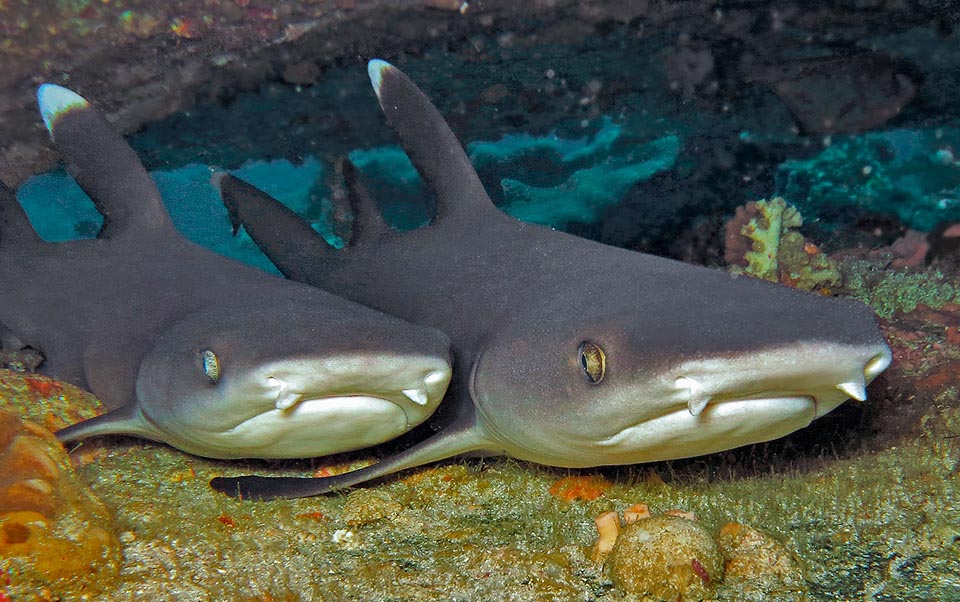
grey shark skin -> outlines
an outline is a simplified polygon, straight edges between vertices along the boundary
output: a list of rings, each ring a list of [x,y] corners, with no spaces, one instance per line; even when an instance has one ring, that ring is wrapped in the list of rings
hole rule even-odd
[[[86,100],[65,88],[45,84],[37,94],[44,121],[72,174],[106,219],[98,239],[52,244],[38,238],[11,190],[0,190],[0,321],[23,342],[46,352],[45,374],[91,389],[111,411],[57,432],[63,442],[104,434],[128,434],[166,442],[192,454],[214,457],[302,458],[356,449],[396,437],[427,418],[435,410],[449,382],[451,353],[448,336],[432,328],[412,324],[308,286],[272,276],[199,247],[177,233],[155,186],[131,148]]]
[[[505,455],[554,466],[571,467],[635,463],[694,456],[777,438],[809,424],[848,398],[866,399],[865,385],[886,368],[892,358],[871,310],[855,300],[822,297],[765,282],[597,243],[510,218],[493,206],[456,138],[426,96],[400,71],[383,61],[372,61],[368,67],[380,104],[419,173],[438,195],[437,215],[430,226],[402,234],[386,228],[349,165],[344,172],[356,213],[353,240],[342,252],[331,249],[291,212],[237,179],[224,179],[220,189],[237,225],[241,223],[283,273],[296,280],[318,284],[383,311],[446,331],[452,338],[455,356],[454,379],[439,412],[449,420],[436,434],[379,464],[343,475],[319,479],[248,477],[213,479],[212,486],[225,493],[252,498],[313,495],[346,487],[417,465],[461,454]]]

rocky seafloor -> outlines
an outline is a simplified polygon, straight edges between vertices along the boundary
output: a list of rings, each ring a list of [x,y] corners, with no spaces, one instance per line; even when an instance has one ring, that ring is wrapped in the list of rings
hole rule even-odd
[[[481,600],[712,599],[725,600],[960,600],[960,192],[957,13],[920,2],[717,3],[575,2],[181,2],[79,2],[54,2],[46,12],[29,2],[0,3],[3,55],[0,100],[0,178],[13,187],[54,162],[31,98],[40,80],[70,85],[107,111],[151,169],[180,228],[206,245],[256,263],[248,239],[231,240],[225,215],[205,194],[210,170],[241,170],[289,185],[275,192],[335,239],[344,216],[336,201],[336,157],[351,156],[394,225],[416,227],[431,211],[429,196],[402,159],[366,81],[364,60],[377,56],[396,62],[433,98],[463,142],[494,200],[512,214],[612,244],[753,274],[826,294],[852,295],[874,306],[894,353],[894,364],[870,386],[868,402],[850,402],[789,438],[701,458],[636,466],[570,471],[500,459],[448,461],[333,496],[265,503],[231,500],[208,489],[211,476],[251,472],[295,474],[341,470],[389,453],[390,446],[340,457],[278,464],[204,460],[161,445],[123,438],[101,438],[63,451],[47,432],[97,412],[97,402],[88,394],[29,372],[38,362],[32,353],[3,352],[0,397],[0,600]],[[61,172],[29,181],[18,193],[39,230],[56,220],[60,232],[92,237],[98,226],[81,205],[53,208],[51,201],[77,195]],[[774,207],[794,213],[782,232],[766,232],[764,218]],[[774,240],[780,261],[760,262],[750,252]],[[310,167],[299,188],[283,172]],[[655,522],[635,521],[638,504],[647,504]],[[630,567],[643,567],[656,583],[638,582]],[[666,541],[648,556],[638,541]],[[614,521],[617,544],[603,534]],[[654,575],[649,566],[678,568]]]

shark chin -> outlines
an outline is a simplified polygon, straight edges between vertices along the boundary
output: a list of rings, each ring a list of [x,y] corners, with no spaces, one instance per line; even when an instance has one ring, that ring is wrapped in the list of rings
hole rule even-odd
[[[420,421],[411,420],[402,406],[392,400],[374,396],[352,395],[305,399],[288,408],[272,408],[223,431],[206,433],[201,441],[194,442],[185,438],[177,442],[177,447],[189,452],[192,446],[202,446],[205,455],[224,459],[254,457],[279,459],[331,454],[368,447],[403,434]],[[325,449],[323,439],[329,442]],[[316,436],[321,431],[324,437]]]
[[[553,460],[553,464],[571,468],[583,468],[601,465],[628,464],[694,457],[779,438],[809,425],[818,416],[818,402],[812,396],[796,395],[742,399],[732,399],[713,401],[697,415],[692,415],[686,406],[679,406],[661,415],[623,429],[608,438],[592,441],[584,441],[579,445],[568,439],[567,461]],[[544,458],[524,457],[529,460],[542,462]],[[569,453],[569,447],[578,447],[576,454]]]

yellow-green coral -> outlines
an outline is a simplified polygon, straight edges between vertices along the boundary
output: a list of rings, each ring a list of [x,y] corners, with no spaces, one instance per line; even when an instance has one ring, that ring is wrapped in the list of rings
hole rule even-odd
[[[733,271],[776,282],[782,282],[801,289],[810,290],[838,285],[842,278],[835,262],[820,251],[816,246],[806,242],[802,234],[793,230],[802,225],[802,218],[798,210],[779,196],[769,200],[761,200],[751,204],[751,209],[758,213],[740,228],[740,233],[751,242],[751,249],[744,254],[744,259],[747,263],[746,267],[734,266]]]

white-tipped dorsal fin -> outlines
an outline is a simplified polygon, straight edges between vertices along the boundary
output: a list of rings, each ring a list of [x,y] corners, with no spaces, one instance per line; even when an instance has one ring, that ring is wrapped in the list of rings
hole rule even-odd
[[[397,68],[383,60],[375,59],[368,63],[368,72],[374,89],[389,123],[399,136],[403,147],[419,174],[437,195],[437,213],[432,223],[446,227],[458,219],[475,222],[478,217],[491,212],[499,213],[487,194],[460,143],[436,108],[411,80]]]
[[[164,231],[176,233],[155,185],[133,150],[88,101],[71,90],[52,84],[44,84],[38,89],[37,96],[39,110],[54,143],[75,180],[91,199],[104,218],[104,224],[99,234],[100,238],[112,238],[129,232],[138,237],[150,231]]]

